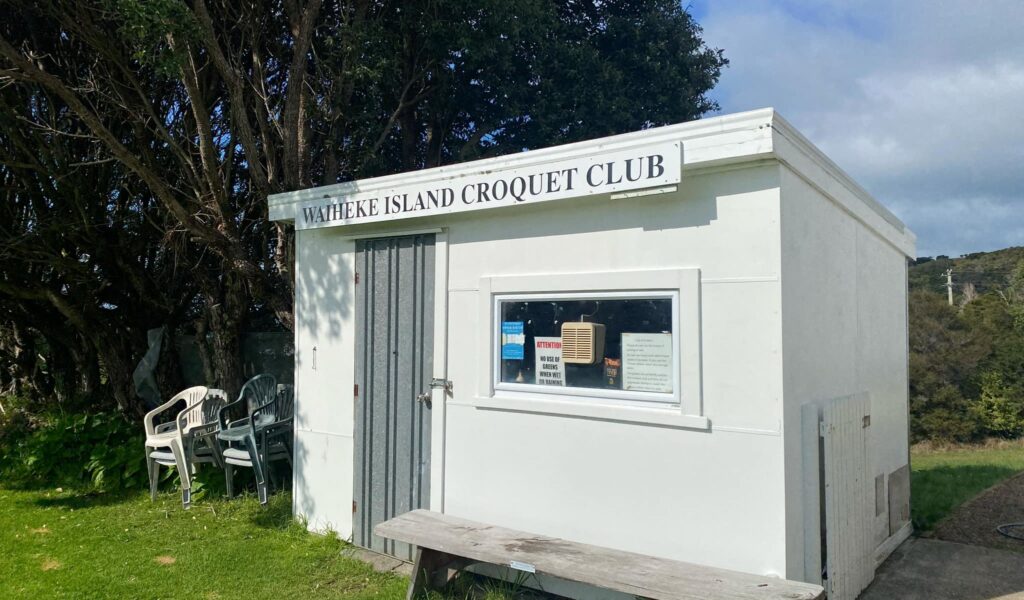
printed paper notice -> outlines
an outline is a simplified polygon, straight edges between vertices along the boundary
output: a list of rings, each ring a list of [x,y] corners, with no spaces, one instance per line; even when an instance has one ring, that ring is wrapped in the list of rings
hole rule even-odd
[[[621,337],[623,390],[668,393],[673,392],[672,335],[668,333],[623,333]]]
[[[560,337],[535,337],[535,362],[536,384],[564,386],[565,382],[564,366],[562,362],[562,343]]]
[[[507,321],[501,323],[501,358],[504,360],[524,360],[524,355],[525,338],[524,329],[524,322],[517,322]]]

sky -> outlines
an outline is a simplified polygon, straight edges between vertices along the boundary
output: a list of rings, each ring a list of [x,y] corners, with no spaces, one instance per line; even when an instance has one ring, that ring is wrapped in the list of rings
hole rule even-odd
[[[772,106],[918,235],[918,256],[953,255],[1024,245],[1024,0],[955,2],[941,0],[837,1],[691,0],[689,10],[703,28],[707,45],[723,49],[730,62],[712,94],[723,114]]]

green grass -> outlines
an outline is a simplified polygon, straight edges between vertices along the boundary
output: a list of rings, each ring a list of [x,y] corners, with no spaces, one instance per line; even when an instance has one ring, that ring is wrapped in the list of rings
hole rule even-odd
[[[312,535],[290,518],[290,499],[285,493],[273,497],[268,508],[261,508],[252,497],[226,501],[198,501],[190,511],[182,510],[177,494],[163,494],[152,504],[146,495],[86,495],[74,492],[0,490],[0,598],[185,598],[208,599],[249,598],[403,598],[408,580],[395,575],[380,574],[360,561],[344,556],[345,544],[335,536]]]
[[[921,532],[932,529],[958,506],[986,489],[1024,469],[1024,445],[1017,443],[997,443],[984,446],[964,446],[941,449],[914,449],[911,454],[912,517],[915,528]]]
[[[19,490],[0,488],[0,599],[35,598],[116,599],[183,598],[204,600],[223,599],[289,598],[404,599],[409,580],[398,575],[377,573],[368,565],[346,554],[351,547],[334,536],[313,535],[291,517],[290,496],[284,493],[272,496],[268,507],[260,507],[252,495],[230,501],[202,499],[189,512],[182,509],[178,493],[162,493],[154,503],[144,493],[106,494],[51,490]],[[492,581],[469,575],[458,577],[444,594],[431,593],[428,600],[509,600],[524,592],[517,584]]]

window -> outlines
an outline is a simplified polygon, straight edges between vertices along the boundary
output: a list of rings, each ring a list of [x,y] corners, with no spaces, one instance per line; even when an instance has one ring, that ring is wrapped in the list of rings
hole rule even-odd
[[[542,294],[495,296],[495,389],[630,399],[654,402],[679,402],[677,292],[631,292],[580,294]]]

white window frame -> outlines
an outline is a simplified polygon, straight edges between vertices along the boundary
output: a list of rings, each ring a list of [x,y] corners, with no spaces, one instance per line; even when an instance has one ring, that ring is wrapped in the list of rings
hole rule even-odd
[[[589,419],[608,420],[710,431],[710,420],[703,414],[701,341],[700,272],[698,268],[661,269],[481,277],[478,291],[478,330],[476,348],[476,393],[455,402],[480,409],[554,415]],[[564,393],[565,387],[552,394],[536,385],[522,384],[525,389],[508,389],[496,384],[497,363],[500,352],[495,344],[499,319],[495,298],[531,295],[550,297],[561,294],[574,294],[580,297],[630,293],[645,295],[672,293],[676,296],[673,335],[677,350],[678,379],[672,396],[678,396],[675,402],[652,402],[629,398],[607,397],[608,390],[578,388],[580,395]],[[639,392],[624,392],[633,395],[644,394]]]
[[[493,332],[494,346],[490,349],[493,359],[492,372],[494,376],[493,387],[495,391],[505,391],[511,394],[548,394],[554,396],[561,396],[563,400],[588,399],[611,399],[650,403],[657,405],[671,404],[677,406],[680,402],[679,295],[677,290],[646,290],[642,291],[613,291],[597,292],[492,294],[493,312],[492,328],[502,323],[501,302],[535,302],[577,300],[589,301],[641,299],[671,299],[672,355],[672,393],[662,393],[566,386],[555,386],[523,383],[505,382],[500,381],[501,365],[500,337],[497,332]]]

